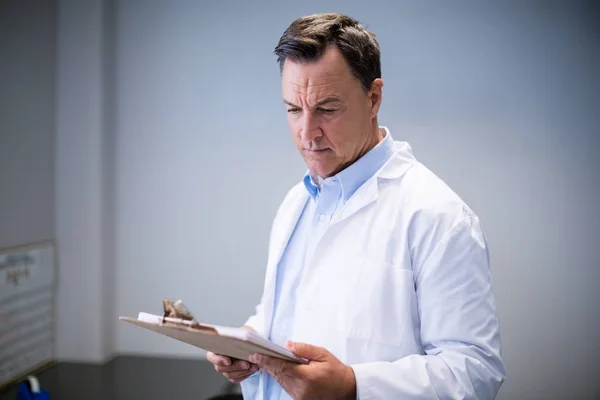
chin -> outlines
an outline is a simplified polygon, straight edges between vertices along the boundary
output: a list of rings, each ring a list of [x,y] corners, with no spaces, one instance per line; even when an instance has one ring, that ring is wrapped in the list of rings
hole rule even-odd
[[[309,170],[312,175],[317,175],[323,178],[325,178],[334,175],[335,167],[330,165],[325,165],[316,163],[312,163],[308,162],[307,165]]]
[[[318,170],[314,173],[324,179],[334,175],[333,171],[331,170]]]

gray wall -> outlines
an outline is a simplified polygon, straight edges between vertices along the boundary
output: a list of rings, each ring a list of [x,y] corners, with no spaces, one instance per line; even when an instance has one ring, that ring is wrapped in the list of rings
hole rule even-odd
[[[417,157],[451,185],[481,217],[490,242],[494,283],[497,296],[508,376],[501,399],[587,398],[600,392],[597,376],[599,366],[599,249],[597,235],[600,195],[598,178],[600,65],[598,11],[583,3],[563,2],[435,3],[311,1],[297,2],[171,2],[122,0],[117,2],[116,71],[116,313],[132,315],[141,310],[159,312],[162,297],[184,298],[201,319],[215,323],[242,324],[261,294],[269,228],[275,210],[286,190],[300,178],[305,168],[292,146],[281,101],[277,66],[272,51],[280,34],[294,18],[304,14],[334,10],[355,16],[376,31],[383,52],[384,100],[379,121],[390,128],[397,139],[410,141]],[[117,351],[194,356],[201,354],[177,343],[118,324],[116,342]]]
[[[114,56],[112,44],[114,15],[112,1],[96,0],[59,0],[59,19],[56,80],[57,90],[56,192],[56,235],[59,246],[58,340],[57,353],[60,360],[97,362],[102,363],[113,356],[114,323],[117,319],[114,313],[114,263],[113,256],[114,230],[113,219],[114,215],[113,118],[114,99],[112,95]]]
[[[1,0],[0,5],[0,249],[54,238],[54,195],[55,91],[55,71],[56,49],[55,40],[57,25],[57,1],[35,1]]]

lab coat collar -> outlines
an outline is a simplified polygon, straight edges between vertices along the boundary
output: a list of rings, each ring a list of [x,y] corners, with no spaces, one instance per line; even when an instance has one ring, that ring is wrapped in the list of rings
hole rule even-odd
[[[376,177],[386,179],[391,179],[400,178],[417,161],[413,154],[411,146],[407,142],[399,141],[394,141],[394,154],[382,168],[377,172]]]
[[[343,207],[341,211],[332,221],[332,223],[339,222],[373,202],[378,198],[379,188],[379,179],[398,179],[404,175],[416,161],[412,153],[412,149],[408,143],[395,141],[394,144],[394,153],[377,173],[369,179],[358,189],[354,195]]]

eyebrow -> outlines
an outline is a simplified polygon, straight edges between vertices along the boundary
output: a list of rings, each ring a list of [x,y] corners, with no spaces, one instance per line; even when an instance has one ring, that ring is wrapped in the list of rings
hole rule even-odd
[[[316,104],[315,107],[319,107],[331,102],[341,102],[341,100],[339,98],[335,97],[327,97]],[[301,107],[296,105],[284,99],[283,102],[288,105],[292,107],[299,108],[303,108]]]

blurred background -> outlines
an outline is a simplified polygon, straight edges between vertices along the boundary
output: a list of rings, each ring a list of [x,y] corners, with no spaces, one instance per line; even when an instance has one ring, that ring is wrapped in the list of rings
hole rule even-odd
[[[121,357],[141,357],[164,374],[160,366],[205,364],[203,351],[117,321],[120,315],[136,316],[139,311],[160,313],[162,298],[183,299],[201,321],[240,326],[252,312],[261,295],[271,222],[284,195],[306,170],[292,143],[281,98],[279,72],[273,50],[284,29],[299,15],[335,11],[353,16],[374,31],[381,46],[384,98],[379,120],[396,139],[410,142],[416,157],[450,185],[480,217],[489,240],[507,376],[498,399],[600,399],[600,243],[598,239],[600,191],[600,8],[596,2],[563,1],[443,2],[308,0],[304,1],[0,0],[0,249],[53,238],[58,252],[56,354],[59,364],[102,366]],[[198,380],[221,382],[213,369],[198,371]]]

